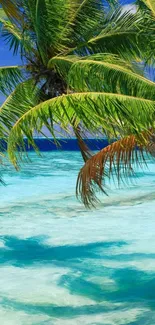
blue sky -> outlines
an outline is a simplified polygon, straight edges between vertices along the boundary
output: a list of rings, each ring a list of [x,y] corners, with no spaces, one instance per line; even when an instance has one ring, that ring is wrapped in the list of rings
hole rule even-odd
[[[8,47],[0,37],[0,66],[2,66],[15,65],[20,64],[20,57],[18,56],[13,56],[12,52],[8,50],[10,49]],[[2,103],[4,99],[4,95],[3,97],[0,93],[0,103]]]
[[[15,65],[20,63],[20,61],[19,56],[13,56],[7,45],[4,43],[2,39],[0,39],[0,64],[1,66],[10,65]]]

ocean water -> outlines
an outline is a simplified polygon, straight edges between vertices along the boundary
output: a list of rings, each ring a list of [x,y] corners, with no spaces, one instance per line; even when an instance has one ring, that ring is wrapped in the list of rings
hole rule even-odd
[[[151,161],[145,173],[137,170],[137,177],[128,188],[124,187],[117,189],[112,185],[109,197],[101,196],[101,201],[96,210],[88,210],[75,198],[75,187],[78,171],[82,164],[82,160],[78,152],[49,152],[43,154],[42,158],[37,157],[34,153],[30,153],[31,163],[24,165],[19,173],[15,172],[13,168],[7,165],[2,173],[7,186],[0,186],[0,325],[79,325],[155,325],[155,164]]]

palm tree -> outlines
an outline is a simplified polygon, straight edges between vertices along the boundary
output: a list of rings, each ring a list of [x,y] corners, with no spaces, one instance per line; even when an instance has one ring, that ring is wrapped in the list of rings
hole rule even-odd
[[[94,185],[105,191],[103,183],[104,176],[110,176],[114,167],[119,181],[121,176],[129,176],[131,172],[131,167],[135,160],[140,162],[143,157],[143,150],[149,147],[154,127],[153,122],[155,103],[155,84],[143,76],[139,67],[135,62],[140,57],[147,40],[147,34],[143,31],[143,20],[140,13],[122,12],[121,8],[109,3],[105,4],[100,0],[34,0],[0,0],[2,7],[0,17],[2,25],[2,35],[15,54],[20,53],[23,64],[20,66],[0,67],[0,89],[7,97],[0,109],[0,137],[7,141],[7,150],[10,161],[18,168],[22,157],[22,151],[25,147],[24,135],[37,152],[34,136],[34,132],[43,133],[43,125],[49,130],[55,142],[59,144],[55,134],[55,127],[57,123],[70,135],[70,126],[76,135],[82,155],[86,163],[79,174],[77,186],[77,194],[80,194],[85,206],[93,205],[96,199]],[[123,139],[102,150],[99,154],[92,157],[84,141],[83,129],[93,133],[98,132],[107,136],[109,140],[115,137]],[[141,150],[134,152],[135,146],[139,146]],[[109,159],[110,163],[108,170],[106,165]],[[123,170],[119,165],[124,162]]]

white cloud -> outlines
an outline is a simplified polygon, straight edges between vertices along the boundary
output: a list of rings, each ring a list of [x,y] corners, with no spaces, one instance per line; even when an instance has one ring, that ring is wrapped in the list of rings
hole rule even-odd
[[[135,14],[137,10],[137,6],[133,4],[129,4],[122,6],[122,13],[126,12],[130,12],[129,11],[134,14],[134,12]]]

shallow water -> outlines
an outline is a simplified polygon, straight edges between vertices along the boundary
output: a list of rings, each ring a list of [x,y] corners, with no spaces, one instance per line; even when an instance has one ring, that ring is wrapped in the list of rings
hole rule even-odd
[[[149,163],[149,170],[137,172],[138,178],[129,187],[116,190],[113,185],[109,197],[101,197],[101,202],[96,210],[87,211],[75,198],[75,186],[77,173],[82,164],[80,153],[64,152],[44,153],[41,159],[31,152],[32,164],[24,165],[20,173],[16,173],[13,168],[8,166],[2,174],[7,186],[0,188],[0,324],[7,325],[43,325],[75,325],[79,324],[88,325],[155,325],[155,319],[155,167],[154,163]]]

